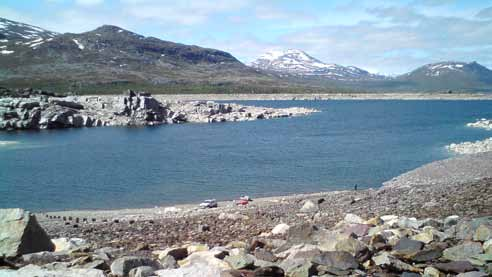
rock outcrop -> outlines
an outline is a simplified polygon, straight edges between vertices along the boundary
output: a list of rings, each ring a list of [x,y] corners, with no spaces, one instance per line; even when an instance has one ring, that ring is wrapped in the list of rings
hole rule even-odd
[[[25,254],[43,251],[54,251],[55,248],[49,237],[43,229],[39,225],[35,216],[28,212],[21,209],[0,209],[0,256],[10,257],[14,257]]]
[[[231,121],[242,121],[306,115],[315,111],[311,109],[299,108],[279,109],[247,106],[232,104],[215,103],[210,101],[176,102],[162,103],[148,93],[142,92],[136,92],[129,90],[124,96],[110,96],[56,97],[44,94],[33,94],[26,97],[8,97],[0,98],[0,130],[49,129],[112,126],[140,126],[179,123],[207,123]]]

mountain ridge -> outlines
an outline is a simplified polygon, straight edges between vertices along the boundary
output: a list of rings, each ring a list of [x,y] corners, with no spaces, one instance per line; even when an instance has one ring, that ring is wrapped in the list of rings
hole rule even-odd
[[[292,49],[265,54],[248,66],[244,64],[229,53],[220,50],[162,40],[154,37],[147,37],[113,25],[103,25],[93,30],[81,33],[57,33],[31,25],[0,18],[0,86],[13,88],[34,87],[60,92],[72,91],[79,93],[112,93],[127,89],[145,89],[155,93],[281,93],[299,92],[310,93],[392,91],[442,91],[455,90],[475,92],[490,92],[492,87],[492,71],[476,62],[467,63],[450,61],[424,65],[408,73],[394,77],[375,74],[354,66],[344,66],[333,63],[325,63],[300,50]]]

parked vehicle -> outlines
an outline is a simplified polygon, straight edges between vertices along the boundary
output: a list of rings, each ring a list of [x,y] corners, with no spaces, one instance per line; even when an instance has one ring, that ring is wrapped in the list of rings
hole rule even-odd
[[[203,209],[208,208],[214,208],[218,207],[218,203],[217,203],[216,199],[206,199],[208,200],[204,200],[201,204],[200,202],[199,207]]]

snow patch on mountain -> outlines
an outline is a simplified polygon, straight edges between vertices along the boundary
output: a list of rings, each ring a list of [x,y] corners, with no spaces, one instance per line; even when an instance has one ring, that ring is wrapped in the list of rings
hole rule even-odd
[[[75,44],[77,45],[80,50],[82,50],[86,47],[76,39],[72,39]]]
[[[49,39],[56,37],[58,33],[53,32],[42,29],[42,28],[23,23],[8,20],[4,18],[0,18],[0,32],[2,36],[0,43],[8,45],[23,45],[30,48],[35,49],[35,48]]]
[[[424,75],[432,77],[436,77],[448,72],[455,71],[462,72],[464,67],[467,63],[457,62],[439,62],[441,63],[437,63],[426,65],[423,68],[425,72]]]

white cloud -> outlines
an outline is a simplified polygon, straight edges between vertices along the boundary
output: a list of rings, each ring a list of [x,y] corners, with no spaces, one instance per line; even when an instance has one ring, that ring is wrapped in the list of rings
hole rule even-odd
[[[93,6],[101,4],[105,1],[103,0],[75,0],[76,4],[83,6]]]
[[[236,11],[248,4],[248,0],[238,0],[234,1],[224,0],[207,0],[195,1],[185,0],[181,1],[157,0],[121,0],[125,14],[144,20],[152,20],[163,23],[175,23],[185,25],[195,25],[206,22],[211,16],[222,13]]]

